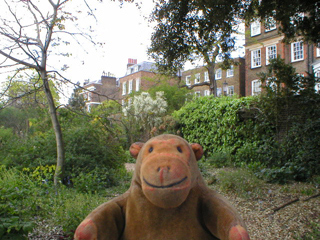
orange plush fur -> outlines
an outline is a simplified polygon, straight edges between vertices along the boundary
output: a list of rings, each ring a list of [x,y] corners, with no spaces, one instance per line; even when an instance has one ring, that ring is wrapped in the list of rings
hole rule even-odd
[[[137,159],[135,171],[129,190],[122,195],[103,204],[94,210],[78,227],[75,233],[75,240],[162,240],[166,239],[175,240],[197,239],[201,240],[217,239],[228,240],[250,240],[244,224],[234,208],[220,195],[207,187],[200,173],[197,162],[202,156],[203,152],[202,147],[198,144],[189,144],[183,138],[173,135],[161,135],[151,139],[145,143],[134,143],[130,148],[131,155]]]

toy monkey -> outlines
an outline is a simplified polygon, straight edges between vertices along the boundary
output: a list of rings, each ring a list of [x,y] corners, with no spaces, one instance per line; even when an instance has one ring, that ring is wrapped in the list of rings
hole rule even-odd
[[[130,148],[130,154],[137,159],[135,170],[130,187],[127,192],[101,205],[88,215],[84,221],[79,225],[75,233],[75,240],[186,240],[190,239],[201,240],[217,239],[226,240],[250,240],[244,224],[237,212],[223,197],[213,190],[207,187],[200,173],[197,163],[204,153],[200,144],[190,144],[182,138],[174,135],[165,134],[155,137],[144,143],[133,143]]]

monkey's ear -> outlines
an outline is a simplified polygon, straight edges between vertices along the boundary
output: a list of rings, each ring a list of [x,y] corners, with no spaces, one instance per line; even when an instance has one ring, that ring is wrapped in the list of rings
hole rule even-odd
[[[189,145],[191,146],[191,147],[194,152],[195,156],[197,161],[200,160],[203,155],[203,149],[201,145],[197,143],[193,143]]]
[[[136,142],[131,145],[129,150],[132,157],[135,157],[133,158],[137,159],[137,157],[140,151],[144,144],[145,143],[140,142]]]

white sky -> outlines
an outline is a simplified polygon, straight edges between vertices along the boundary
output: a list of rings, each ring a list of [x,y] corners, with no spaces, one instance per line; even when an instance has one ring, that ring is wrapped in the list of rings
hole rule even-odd
[[[92,18],[88,19],[96,30],[93,34],[95,36],[94,40],[100,42],[104,43],[103,47],[93,47],[90,43],[86,43],[88,54],[84,54],[83,50],[71,56],[72,61],[68,64],[70,68],[67,73],[74,83],[78,81],[82,82],[86,79],[95,80],[100,78],[103,71],[112,73],[117,77],[121,77],[125,75],[128,58],[132,58],[136,59],[140,62],[150,60],[147,55],[147,49],[150,44],[150,39],[152,31],[152,27],[150,27],[146,18],[152,10],[153,6],[152,1],[144,1],[141,5],[141,9],[139,9],[132,3],[124,3],[121,8],[119,2],[115,2],[108,0],[104,0],[103,3],[97,3],[97,1],[90,1],[90,7],[96,8],[95,14],[97,22]],[[76,43],[74,47],[79,48]]]

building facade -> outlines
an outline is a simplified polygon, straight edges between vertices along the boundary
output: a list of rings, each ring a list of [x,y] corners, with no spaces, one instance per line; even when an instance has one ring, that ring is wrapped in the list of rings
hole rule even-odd
[[[245,96],[245,59],[241,58],[234,59],[235,64],[230,66],[230,68],[226,70],[222,69],[219,65],[219,63],[216,64],[215,71],[215,80],[217,84],[217,96],[225,95],[228,96],[236,95],[241,96]],[[209,83],[209,78],[208,71],[205,67],[201,67],[182,72],[182,77],[180,78],[184,81],[186,85],[190,86],[207,82]],[[206,96],[210,95],[210,90],[208,85],[203,85],[201,86],[196,86],[193,88],[195,95],[200,96]]]
[[[120,78],[119,79],[119,93],[118,97],[123,106],[132,101],[131,95],[136,92],[145,91],[149,89],[155,83],[151,80],[156,77],[156,67],[154,63],[145,61],[138,64],[136,59],[129,59],[128,61],[126,75]]]
[[[266,23],[256,20],[246,27],[245,47],[246,77],[246,82],[245,87],[246,91],[245,95],[247,96],[260,94],[262,90],[261,83],[257,74],[261,72],[266,72],[270,60],[279,56],[284,59],[285,63],[290,64],[295,68],[297,73],[306,76],[308,72],[312,72],[314,70],[320,74],[320,62],[319,64],[320,56],[319,49],[314,44],[306,43],[300,40],[287,44],[282,41],[284,37],[278,30],[278,26],[275,21],[270,20]]]
[[[114,100],[118,100],[119,93],[119,88],[117,85],[117,79],[110,73],[106,74],[104,72],[100,79],[95,81],[89,82],[85,82],[83,87],[84,89],[81,94],[83,94],[86,104],[86,108],[89,112],[93,106],[96,106],[102,103],[103,101],[111,99]]]

